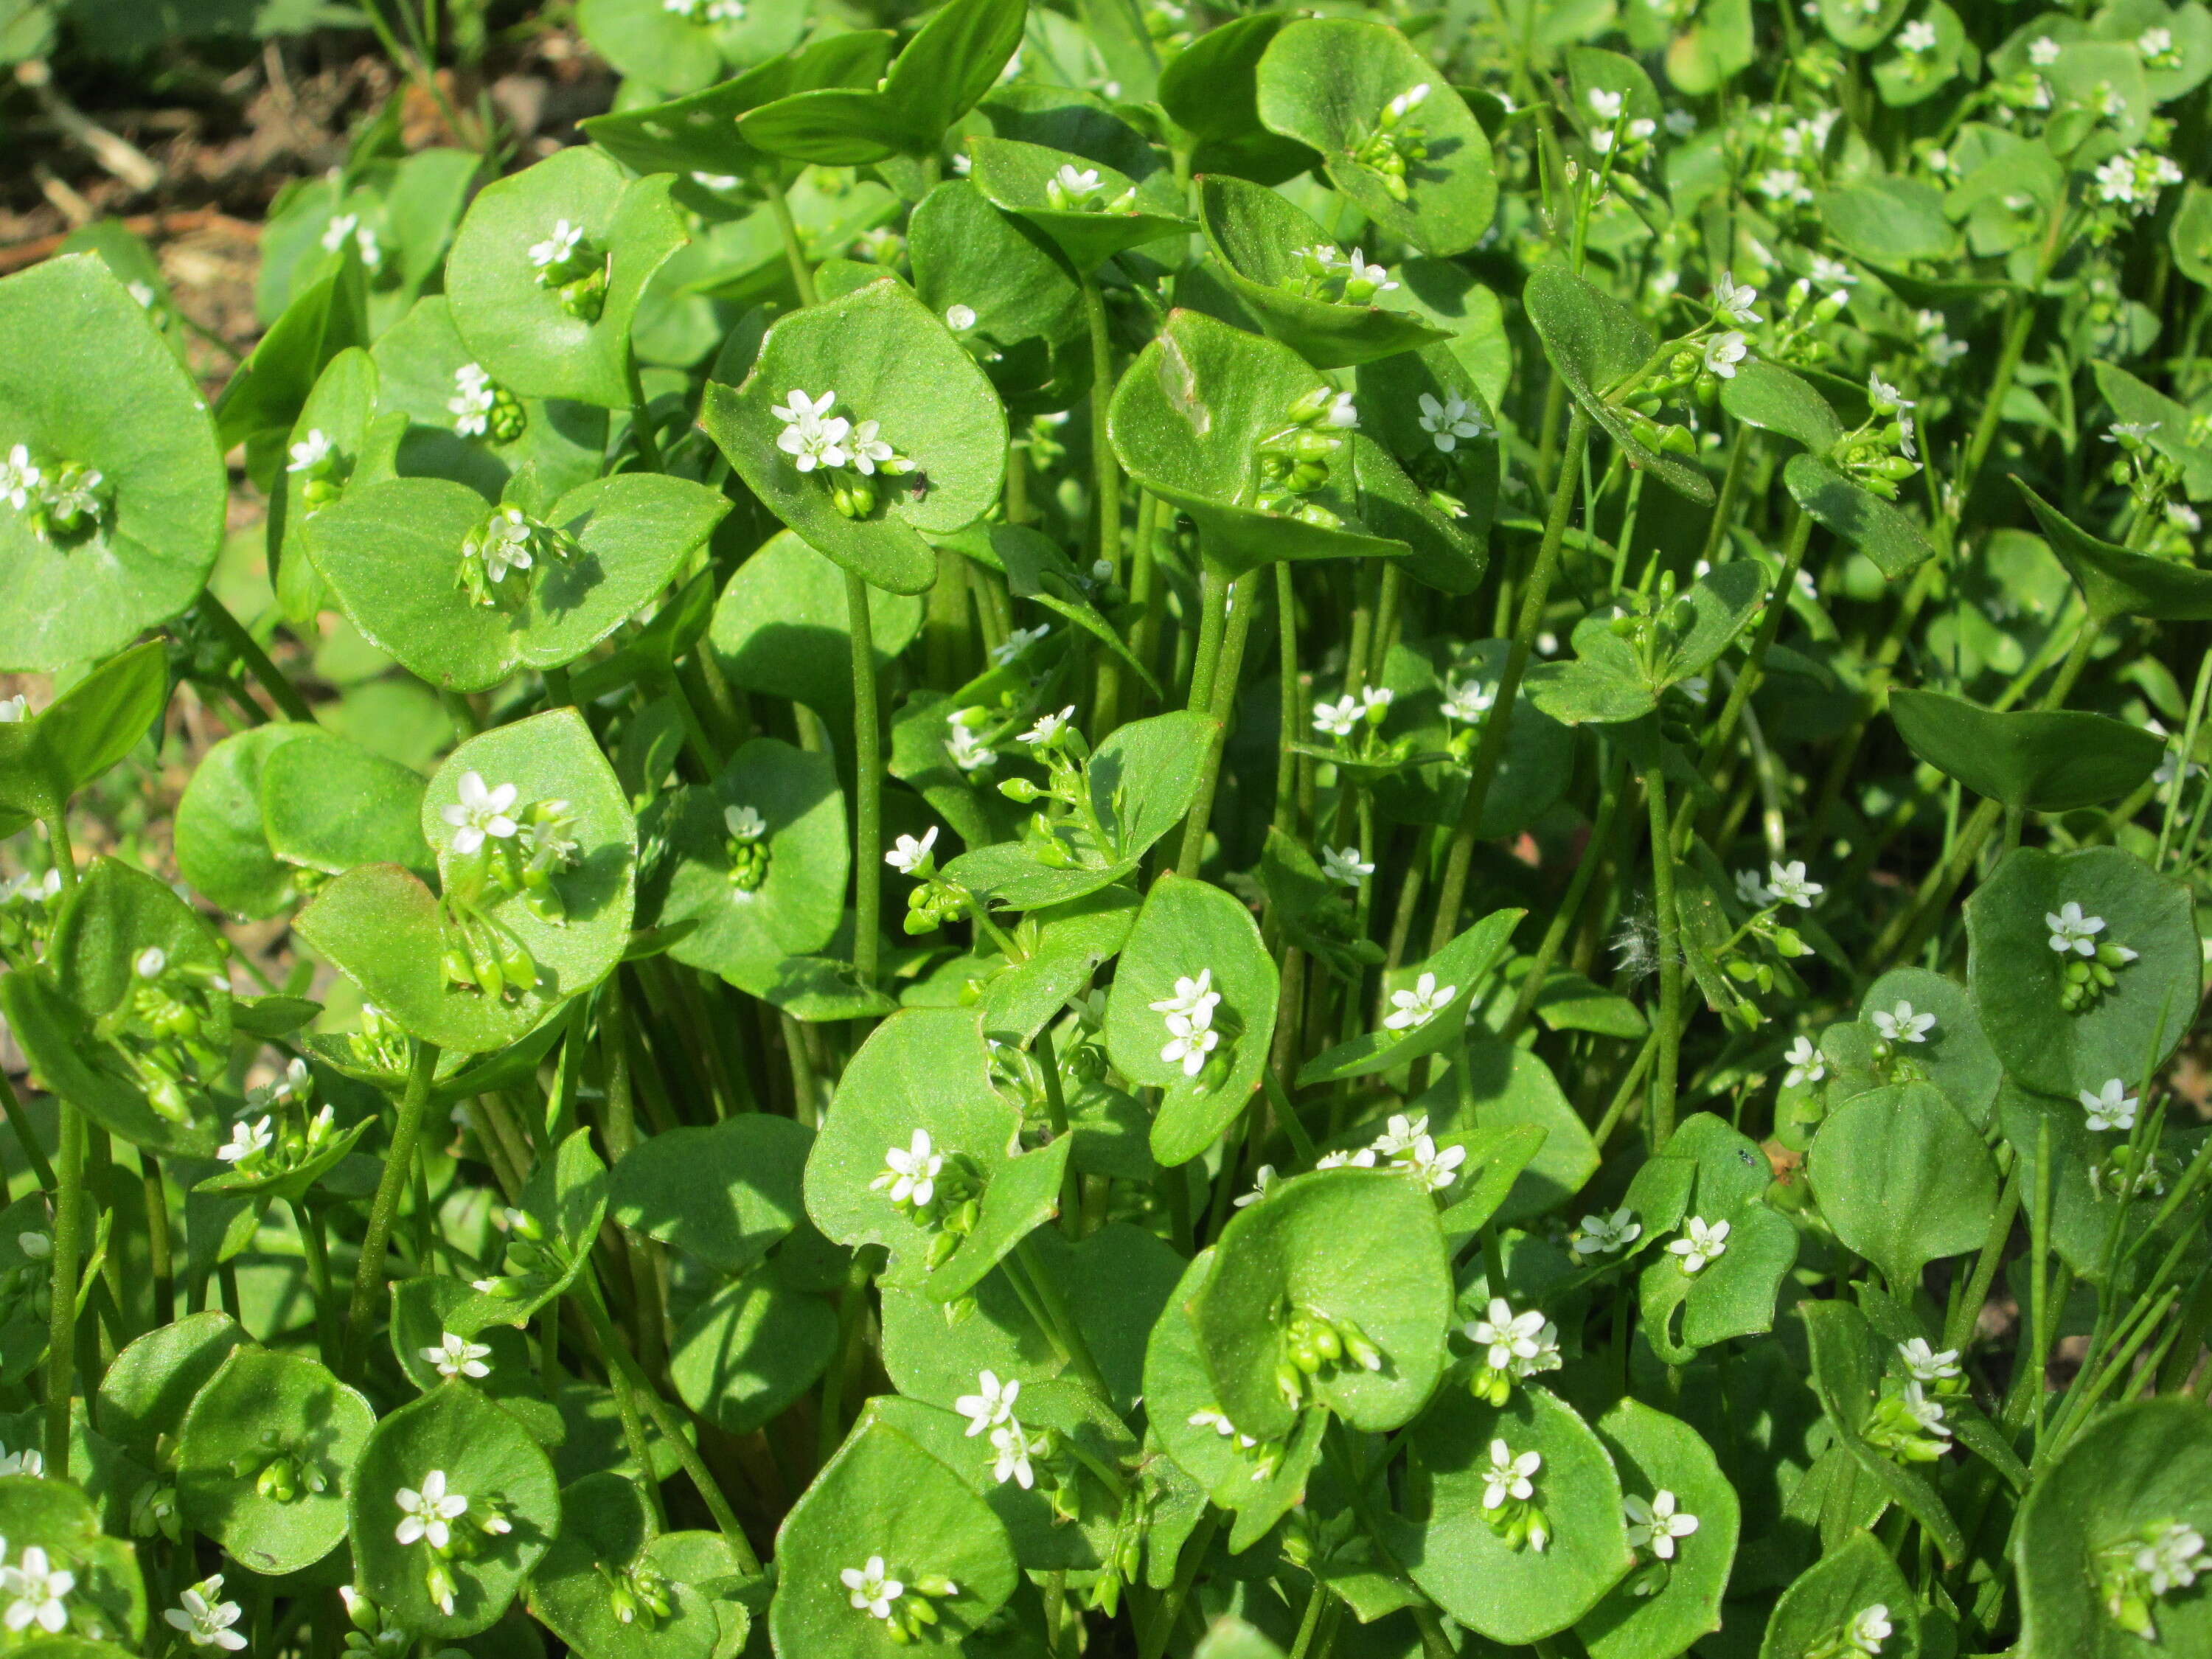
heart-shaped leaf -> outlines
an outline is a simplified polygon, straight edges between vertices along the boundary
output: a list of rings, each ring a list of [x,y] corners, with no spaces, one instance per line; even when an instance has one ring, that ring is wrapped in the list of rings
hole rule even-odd
[[[1890,715],[1915,756],[1976,792],[2016,809],[2059,812],[2123,799],[2148,781],[2165,755],[2165,741],[2156,734],[2121,720],[2081,711],[1989,710],[1960,698],[1927,691],[1892,690],[1889,699]]]

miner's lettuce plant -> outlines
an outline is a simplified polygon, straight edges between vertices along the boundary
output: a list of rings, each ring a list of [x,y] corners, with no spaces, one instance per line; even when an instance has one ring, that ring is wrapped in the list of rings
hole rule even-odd
[[[2150,0],[2050,11],[1912,0],[1291,12],[963,0],[879,29],[783,0],[584,0],[574,21],[623,84],[578,143],[504,173],[371,129],[336,175],[284,192],[264,234],[261,342],[211,399],[192,380],[157,264],[118,224],[0,283],[0,667],[32,677],[0,704],[0,1011],[12,1041],[0,1271],[0,1649],[67,1659],[136,1653],[831,1659],[944,1654],[2050,1659],[2212,1652],[2212,1133],[2202,1086],[2212,471],[2208,12]],[[222,546],[261,503],[264,585]]]

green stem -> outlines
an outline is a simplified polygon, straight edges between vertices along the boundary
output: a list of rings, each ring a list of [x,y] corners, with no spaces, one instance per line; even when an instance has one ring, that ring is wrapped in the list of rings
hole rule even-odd
[[[364,1364],[368,1339],[386,1283],[386,1256],[401,1193],[410,1181],[440,1052],[436,1045],[418,1042],[404,1094],[398,1103],[394,1129],[374,1199],[357,1264],[343,1338],[343,1376],[357,1381]]]
[[[811,306],[818,302],[817,289],[786,195],[779,180],[772,177],[765,181],[765,191],[800,305]]]
[[[1677,1092],[1683,973],[1674,889],[1674,861],[1668,845],[1668,824],[1662,769],[1656,760],[1643,771],[1649,811],[1654,896],[1658,940],[1660,1005],[1656,1027],[1658,1042],[1650,1097],[1653,1151],[1663,1151],[1674,1131]]]
[[[1155,1609],[1139,1644],[1139,1659],[1162,1659],[1197,1576],[1209,1553],[1222,1522],[1223,1512],[1209,1506],[1182,1547],[1172,1586]]]
[[[1110,439],[1109,412],[1115,386],[1112,349],[1103,297],[1094,272],[1084,274],[1081,289],[1091,358],[1091,384],[1090,392],[1096,557],[1111,567],[1114,580],[1119,580],[1122,571],[1119,465]],[[1103,734],[1118,724],[1121,665],[1109,651],[1099,661],[1092,729]]]
[[[313,1301],[319,1347],[326,1364],[332,1356],[334,1346],[332,1284],[327,1252],[319,1224],[311,1218],[304,1200],[293,1200],[289,1205],[301,1248]]]
[[[1232,580],[1208,569],[1205,580],[1208,601],[1218,597],[1218,608],[1208,604],[1204,629],[1214,635],[1211,661],[1206,660],[1204,634],[1200,644],[1201,659],[1194,673],[1190,707],[1210,714],[1217,723],[1201,764],[1199,788],[1186,823],[1176,866],[1178,875],[1194,878],[1199,872],[1218,786],[1228,725],[1232,714],[1243,650],[1255,607],[1255,584],[1245,577]]]
[[[1719,760],[1727,752],[1747,707],[1761,678],[1765,657],[1778,635],[1806,553],[1814,520],[1810,514],[1800,511],[1784,550],[1781,568],[1751,644],[1719,717],[1700,755],[1700,771],[1710,780]],[[1686,795],[1680,809],[1685,822],[1677,827],[1675,842],[1694,814],[1693,798]]]
[[[314,718],[310,707],[241,623],[223,605],[210,587],[203,591],[196,605],[198,614],[213,626],[290,720],[312,723]]]
[[[1538,556],[1522,594],[1518,621],[1472,765],[1462,812],[1449,848],[1431,934],[1429,954],[1432,956],[1454,938],[1489,790],[1503,759],[1514,705],[1548,600],[1589,440],[1591,422],[1578,401],[1571,406],[1565,448]]]
[[[42,1190],[52,1194],[56,1189],[55,1172],[45,1152],[37,1141],[26,1118],[23,1107],[4,1068],[0,1066],[0,1111],[3,1111],[9,1125]]]
[[[1110,1404],[1114,1399],[1061,1289],[1030,1241],[1025,1238],[1016,1248],[1015,1255],[1050,1322],[1056,1344],[1065,1346],[1069,1361],[1081,1380],[1104,1402]]]
[[[658,472],[663,470],[663,461],[647,396],[644,390],[635,349],[633,346],[625,348],[625,370],[630,404],[632,434],[641,459],[647,471]]]
[[[76,1358],[79,1267],[84,1225],[84,1167],[88,1133],[82,1114],[66,1100],[58,1100],[59,1149],[54,1235],[51,1268],[51,1307],[46,1381],[46,1474],[52,1480],[68,1479],[72,1385]]]
[[[1500,1035],[1500,1040],[1510,1043],[1524,1028],[1533,1014],[1549,969],[1577,917],[1600,864],[1603,862],[1621,797],[1625,794],[1630,766],[1624,752],[1601,781],[1597,814],[1566,891],[1545,933]]]
[[[854,853],[854,970],[863,987],[874,988],[878,966],[881,869],[881,738],[868,586],[864,579],[848,571],[844,574],[852,661],[856,802]]]

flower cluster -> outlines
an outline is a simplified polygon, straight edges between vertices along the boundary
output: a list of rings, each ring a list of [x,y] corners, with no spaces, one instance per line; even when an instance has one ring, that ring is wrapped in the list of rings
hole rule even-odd
[[[1503,1437],[1492,1439],[1488,1448],[1488,1466],[1483,1472],[1482,1519],[1514,1549],[1532,1548],[1540,1554],[1547,1547],[1551,1534],[1548,1519],[1534,1500],[1534,1478],[1542,1467],[1542,1455],[1534,1449],[1516,1454]]]
[[[392,1535],[403,1547],[422,1544],[428,1556],[424,1566],[424,1583],[429,1597],[449,1618],[453,1613],[459,1585],[451,1564],[473,1557],[484,1538],[510,1534],[513,1527],[495,1502],[472,1508],[470,1498],[451,1488],[445,1470],[433,1468],[424,1477],[419,1488],[397,1488],[392,1501],[402,1514]]]
[[[605,1589],[608,1605],[619,1625],[635,1624],[649,1632],[674,1613],[674,1588],[672,1581],[650,1560],[641,1557],[621,1566],[595,1562],[595,1570]]]
[[[958,1595],[958,1586],[942,1576],[920,1576],[909,1583],[891,1576],[882,1555],[870,1555],[862,1567],[842,1569],[839,1576],[851,1607],[884,1623],[893,1641],[903,1644],[920,1639],[940,1618],[932,1601]]]
[[[562,312],[586,323],[596,323],[604,307],[610,278],[611,256],[602,252],[581,228],[562,217],[544,239],[530,246],[526,253],[538,286],[552,290]]]
[[[1497,1407],[1504,1405],[1515,1382],[1562,1367],[1558,1326],[1535,1308],[1516,1313],[1505,1297],[1492,1296],[1483,1316],[1462,1326],[1462,1334],[1478,1350],[1479,1363],[1470,1379],[1470,1392]]]
[[[234,1122],[228,1142],[218,1148],[216,1156],[237,1173],[258,1178],[280,1176],[308,1164],[321,1155],[335,1136],[333,1109],[328,1103],[310,1113],[315,1090],[313,1076],[305,1060],[295,1057],[276,1081],[247,1091],[247,1115]],[[257,1121],[252,1115],[258,1109],[263,1113]]]
[[[463,538],[455,583],[477,604],[483,606],[517,605],[526,592],[526,579],[520,574],[534,570],[542,561],[565,562],[578,550],[567,534],[530,516],[511,503],[494,508],[484,521]]]
[[[958,1396],[952,1404],[956,1413],[968,1419],[967,1437],[988,1437],[988,1466],[994,1480],[1001,1486],[1012,1482],[1025,1491],[1041,1490],[1060,1519],[1072,1521],[1079,1514],[1079,1498],[1070,1470],[1062,1466],[1062,1440],[1056,1431],[1048,1429],[1032,1433],[1014,1413],[1022,1385],[1017,1378],[1002,1382],[987,1368],[979,1373],[977,1393]]]
[[[691,23],[708,26],[743,21],[748,14],[744,0],[663,0],[663,10]]]
[[[575,1262],[566,1244],[531,1212],[510,1206],[500,1213],[507,1237],[500,1274],[472,1281],[471,1288],[480,1293],[508,1302],[536,1302],[571,1276]]]
[[[217,1573],[183,1590],[178,1607],[164,1610],[164,1620],[193,1648],[213,1648],[228,1653],[241,1650],[248,1645],[245,1636],[234,1628],[244,1614],[240,1603],[221,1599],[224,1574]]]
[[[1431,83],[1421,82],[1390,98],[1378,114],[1374,128],[1352,148],[1352,160],[1377,174],[1386,191],[1396,201],[1405,204],[1411,199],[1407,178],[1408,165],[1426,159],[1429,152],[1422,127],[1413,118],[1433,91]]]
[[[356,250],[366,271],[374,275],[383,266],[384,252],[378,233],[356,213],[340,213],[332,217],[319,237],[319,245],[325,252],[338,252],[350,242]]]
[[[725,804],[722,813],[726,832],[724,848],[733,896],[742,900],[758,891],[768,878],[771,856],[767,821],[756,807],[744,804]]]
[[[1387,1160],[1388,1166],[1413,1176],[1428,1193],[1442,1193],[1454,1182],[1467,1155],[1464,1146],[1439,1148],[1431,1133],[1427,1115],[1411,1117],[1402,1113],[1390,1115],[1383,1132],[1365,1147],[1326,1154],[1316,1162],[1317,1170],[1344,1167],[1372,1168]]]
[[[1303,1407],[1313,1385],[1350,1369],[1375,1374],[1382,1369],[1385,1357],[1353,1320],[1342,1315],[1329,1316],[1311,1308],[1291,1308],[1280,1324],[1274,1379],[1279,1394],[1294,1409]]]
[[[333,440],[319,428],[311,428],[303,438],[289,445],[286,472],[300,480],[297,488],[304,517],[311,517],[343,493],[343,458],[336,449]]]
[[[881,437],[878,422],[870,418],[855,422],[831,413],[837,396],[833,389],[811,398],[803,389],[793,388],[784,404],[772,406],[772,412],[783,425],[776,446],[802,474],[821,471],[829,477],[833,504],[844,517],[865,518],[875,510],[878,500],[873,480],[877,476],[902,477],[915,471],[915,464]]]
[[[495,383],[480,365],[471,361],[454,370],[454,395],[447,400],[447,410],[454,416],[454,430],[462,436],[487,437],[497,444],[512,444],[522,435],[527,426],[527,415],[521,403],[511,392]]]
[[[948,1259],[978,1222],[984,1182],[980,1164],[967,1153],[939,1151],[928,1129],[915,1128],[907,1146],[886,1149],[884,1169],[870,1182],[870,1189],[885,1193],[892,1205],[912,1222],[933,1234],[925,1252],[925,1266],[933,1271]]]
[[[2154,1608],[2168,1595],[2192,1588],[2200,1576],[2212,1575],[2212,1553],[2202,1532],[2183,1521],[2169,1521],[2143,1526],[2133,1535],[2108,1543],[2095,1553],[2100,1596],[2107,1613],[2122,1629],[2147,1642],[2159,1641]]]
[[[1354,305],[1370,305],[1379,295],[1397,289],[1399,283],[1389,278],[1384,267],[1367,262],[1362,249],[1355,247],[1348,256],[1334,243],[1322,243],[1291,250],[1292,270],[1279,281],[1278,286],[1293,294],[1331,302]]]
[[[1133,185],[1115,192],[1097,167],[1080,167],[1066,162],[1045,183],[1046,205],[1055,211],[1082,213],[1129,213],[1135,210],[1135,190]]]
[[[2063,957],[2061,1006],[2069,1012],[2081,1012],[2093,1006],[2104,993],[2117,984],[2116,970],[2136,960],[2139,953],[2128,947],[2096,938],[2106,929],[2105,918],[2085,915],[2079,902],[2069,900],[2056,912],[2045,914],[2048,947]]]
[[[112,493],[101,471],[80,462],[66,461],[43,466],[33,463],[27,445],[15,443],[0,463],[0,500],[23,516],[33,533],[46,540],[69,541],[88,535],[103,522],[112,505]]]
[[[1346,448],[1345,432],[1357,427],[1358,419],[1352,395],[1322,384],[1294,402],[1286,413],[1286,424],[1262,439],[1257,446],[1257,505],[1262,511],[1283,514],[1322,528],[1335,528],[1342,522],[1337,514],[1310,497],[1330,483],[1333,463]]]

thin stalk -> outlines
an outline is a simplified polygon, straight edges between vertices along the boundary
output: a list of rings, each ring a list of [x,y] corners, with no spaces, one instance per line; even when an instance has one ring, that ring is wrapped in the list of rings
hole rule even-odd
[[[68,1101],[58,1099],[60,1129],[54,1237],[51,1266],[51,1305],[46,1382],[45,1468],[49,1479],[68,1479],[71,1401],[78,1313],[78,1274],[85,1222],[84,1167],[88,1131],[82,1114]]]
[[[54,1169],[31,1130],[21,1101],[4,1068],[0,1066],[0,1112],[3,1112],[9,1127],[42,1190],[50,1194],[57,1189]]]
[[[1700,752],[1700,772],[1710,780],[1721,757],[1727,753],[1746,708],[1762,677],[1764,659],[1777,635],[1808,548],[1814,520],[1810,514],[1800,511],[1785,546],[1781,568],[1745,659],[1735,678],[1720,715]],[[1695,815],[1694,797],[1686,793],[1673,844],[1680,846],[1682,835]]]
[[[765,191],[796,292],[802,307],[817,304],[817,289],[787,198],[779,180],[771,178],[766,181]]]
[[[161,1165],[155,1155],[141,1148],[139,1153],[147,1219],[150,1273],[153,1280],[154,1317],[156,1326],[170,1324],[174,1319],[174,1273],[167,1202]]]
[[[863,987],[872,988],[876,982],[879,950],[882,762],[880,725],[867,584],[863,578],[848,571],[844,574],[852,661],[856,805],[854,852],[854,970]]]
[[[204,590],[195,607],[198,615],[213,626],[290,720],[312,723],[314,718],[311,708],[245,627],[210,589]]]
[[[1209,713],[1218,723],[1201,764],[1199,788],[1186,823],[1176,869],[1181,876],[1195,877],[1201,863],[1206,830],[1211,818],[1245,643],[1255,605],[1254,580],[1249,576],[1233,581],[1208,571],[1207,589],[1219,595],[1219,610],[1208,609],[1205,624],[1216,635],[1212,662],[1201,664],[1206,697],[1200,700],[1200,672],[1194,672],[1191,707]]]
[[[645,392],[635,348],[625,349],[625,371],[630,404],[632,437],[641,461],[648,471],[657,472],[663,470],[663,461],[647,398]]]
[[[1303,699],[1299,680],[1295,590],[1289,561],[1279,561],[1274,566],[1278,619],[1279,684],[1279,727],[1278,762],[1273,826],[1294,837],[1297,833],[1296,789],[1297,757],[1291,747],[1291,735],[1298,730]]]
[[[1208,1505],[1203,1516],[1184,1544],[1171,1586],[1155,1610],[1139,1641],[1139,1659],[1162,1659],[1197,1576],[1211,1550],[1222,1523],[1223,1511]]]
[[[1656,761],[1643,771],[1649,811],[1660,980],[1660,1007],[1655,1030],[1658,1039],[1650,1095],[1652,1145],[1655,1151],[1663,1151],[1674,1131],[1677,1091],[1683,971],[1675,902],[1674,862],[1668,845],[1668,824],[1662,769]]]
[[[398,1103],[394,1130],[374,1199],[357,1264],[344,1333],[343,1376],[356,1381],[365,1361],[367,1343],[378,1304],[385,1292],[386,1254],[402,1190],[410,1179],[440,1050],[436,1045],[418,1042],[405,1089]]]
[[[1590,432],[1590,421],[1577,402],[1570,414],[1564,459],[1559,469],[1540,547],[1522,599],[1519,618],[1474,760],[1461,816],[1448,850],[1428,955],[1441,950],[1456,933],[1474,852],[1490,787],[1502,762],[1515,702],[1548,599]]]
[[[1110,436],[1109,416],[1115,387],[1112,347],[1103,295],[1094,272],[1084,274],[1081,289],[1091,359],[1091,415],[1095,556],[1110,566],[1114,580],[1121,574],[1121,474]],[[1118,659],[1109,652],[1103,655],[1098,665],[1093,729],[1103,732],[1118,724],[1121,668]]]
[[[1951,1310],[1945,1326],[1942,1346],[1960,1350],[1974,1331],[2021,1204],[2021,1175],[2016,1159],[2008,1171],[1980,1255],[1960,1299]]]
[[[1047,1333],[1054,1336],[1056,1346],[1064,1346],[1070,1363],[1082,1381],[1102,1401],[1111,1402],[1113,1397],[1058,1282],[1054,1278],[1030,1241],[1025,1239],[1016,1246],[1015,1255],[1050,1322]]]
[[[1566,891],[1549,924],[1499,1036],[1506,1043],[1514,1041],[1533,1014],[1548,970],[1579,915],[1613,830],[1621,797],[1626,793],[1630,766],[1625,752],[1608,770],[1601,787],[1597,814]]]

